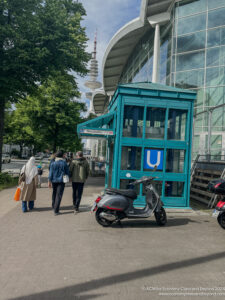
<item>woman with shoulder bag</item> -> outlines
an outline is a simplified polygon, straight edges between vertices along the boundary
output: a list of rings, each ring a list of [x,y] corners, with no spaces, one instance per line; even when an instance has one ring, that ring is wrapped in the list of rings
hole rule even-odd
[[[50,166],[48,186],[50,187],[48,188],[53,188],[52,197],[52,207],[54,210],[54,214],[57,215],[59,214],[59,210],[65,186],[65,183],[68,182],[69,174],[69,169],[65,160],[64,159],[64,152],[61,150],[56,153],[55,161],[52,162]]]
[[[21,191],[20,200],[22,200],[22,210],[23,212],[27,212],[27,201],[30,212],[34,207],[34,202],[36,199],[36,189],[38,182],[38,173],[37,168],[35,165],[35,158],[31,157],[28,162],[24,165],[21,171],[19,179],[19,184],[21,187]]]

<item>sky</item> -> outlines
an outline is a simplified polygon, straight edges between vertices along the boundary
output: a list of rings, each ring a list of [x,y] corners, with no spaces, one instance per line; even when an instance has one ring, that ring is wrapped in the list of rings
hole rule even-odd
[[[108,44],[115,33],[122,27],[130,21],[138,17],[140,13],[141,0],[79,0],[83,5],[85,9],[87,14],[82,22],[82,26],[86,28],[86,33],[89,40],[87,44],[87,49],[88,53],[93,52],[94,44],[94,37],[97,29],[97,51],[98,69],[99,73],[98,80],[102,82],[102,60],[106,49]],[[85,94],[88,90],[84,85],[84,83],[89,77],[82,78],[78,77],[77,80],[80,91],[82,93],[81,100],[86,102],[88,106],[90,102],[86,99]]]

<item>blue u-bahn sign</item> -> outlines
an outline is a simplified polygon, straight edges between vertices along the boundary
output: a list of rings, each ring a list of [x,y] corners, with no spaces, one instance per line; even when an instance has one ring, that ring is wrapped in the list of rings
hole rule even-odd
[[[163,150],[153,149],[145,149],[144,158],[144,169],[154,169],[155,165],[157,166],[157,170],[163,170],[163,160],[164,152]]]

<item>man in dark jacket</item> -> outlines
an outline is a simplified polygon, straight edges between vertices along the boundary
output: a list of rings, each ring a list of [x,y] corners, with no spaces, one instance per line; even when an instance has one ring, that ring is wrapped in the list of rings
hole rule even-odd
[[[60,204],[61,202],[65,186],[64,180],[63,179],[64,175],[65,175],[69,176],[69,169],[64,159],[64,152],[60,150],[56,153],[56,157],[54,161],[51,162],[48,180],[48,184],[49,188],[53,187],[52,198],[52,207],[54,210],[55,215],[58,215],[59,213]]]
[[[79,211],[79,207],[83,191],[84,184],[89,175],[90,170],[89,165],[86,159],[86,158],[83,157],[83,153],[81,151],[77,152],[75,160],[74,159],[70,165],[70,173],[72,180],[73,195],[73,199],[74,213],[76,213]]]

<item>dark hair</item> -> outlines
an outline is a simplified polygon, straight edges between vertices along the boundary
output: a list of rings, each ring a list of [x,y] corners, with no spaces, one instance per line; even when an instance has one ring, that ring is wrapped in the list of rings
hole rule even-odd
[[[82,158],[83,156],[83,152],[82,151],[78,151],[77,154],[78,157]]]
[[[59,150],[58,152],[57,150],[56,157],[61,158],[63,158],[64,152],[63,150]]]

